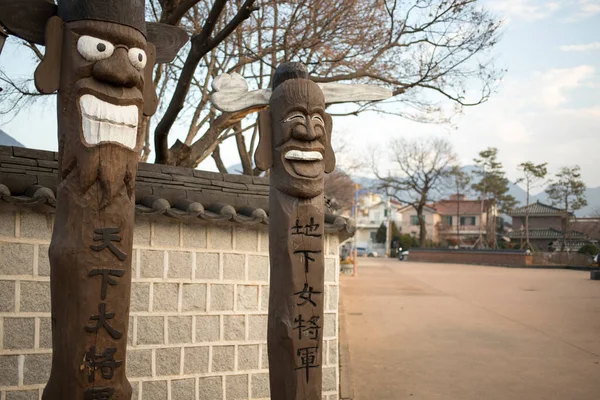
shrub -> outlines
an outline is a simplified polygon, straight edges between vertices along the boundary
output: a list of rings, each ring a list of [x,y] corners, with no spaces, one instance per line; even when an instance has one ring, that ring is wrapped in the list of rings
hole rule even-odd
[[[578,252],[580,254],[594,256],[599,253],[599,248],[592,244],[586,244],[580,248]]]

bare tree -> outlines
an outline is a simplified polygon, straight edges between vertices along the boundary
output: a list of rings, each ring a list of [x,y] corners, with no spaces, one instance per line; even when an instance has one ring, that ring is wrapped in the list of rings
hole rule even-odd
[[[354,200],[354,183],[351,177],[347,173],[337,168],[333,173],[325,175],[325,196],[329,199],[330,209],[333,211],[350,210]]]
[[[432,200],[435,193],[444,186],[444,180],[448,175],[452,165],[456,163],[456,156],[450,142],[444,139],[433,139],[418,141],[408,141],[404,139],[396,139],[391,144],[391,151],[390,164],[395,167],[394,176],[382,177],[374,161],[374,173],[380,181],[380,187],[389,188],[390,196],[403,203],[412,206],[417,213],[420,230],[420,244],[423,248],[426,243],[427,231],[424,210],[428,202]]]
[[[210,105],[211,81],[218,74],[236,72],[246,77],[252,89],[269,87],[274,68],[284,61],[300,61],[308,65],[312,78],[318,82],[354,81],[379,84],[391,88],[395,96],[390,107],[369,103],[357,105],[346,113],[354,115],[367,110],[390,112],[414,120],[432,122],[448,122],[448,117],[443,108],[444,101],[449,100],[460,107],[476,105],[487,101],[503,71],[496,69],[489,51],[498,41],[500,23],[482,7],[482,0],[290,0],[283,1],[265,0],[256,11],[258,2],[250,0],[148,0],[149,9],[157,21],[184,27],[192,36],[191,45],[172,64],[156,69],[155,78],[161,102],[156,125],[145,120],[147,136],[143,158],[148,160],[152,141],[155,145],[156,162],[193,167],[210,157],[223,169],[218,152],[219,145],[229,138],[235,138],[244,174],[256,174],[252,162],[257,140],[256,109],[234,114],[220,114]],[[187,133],[182,141],[173,139],[175,126],[187,126]],[[28,92],[20,89],[31,87],[22,82],[12,92],[13,97],[26,96]],[[6,92],[0,94],[0,102],[4,103]]]

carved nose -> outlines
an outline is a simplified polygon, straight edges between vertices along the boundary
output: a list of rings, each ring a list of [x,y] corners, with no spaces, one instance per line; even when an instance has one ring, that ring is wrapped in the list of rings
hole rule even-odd
[[[131,88],[137,85],[140,80],[140,74],[133,66],[129,60],[128,55],[128,51],[124,48],[118,47],[110,58],[96,62],[93,68],[93,77],[100,81],[111,85]]]
[[[299,124],[294,127],[292,131],[292,135],[294,139],[306,141],[312,141],[318,139],[323,135],[320,129],[315,129],[309,120],[307,124]]]

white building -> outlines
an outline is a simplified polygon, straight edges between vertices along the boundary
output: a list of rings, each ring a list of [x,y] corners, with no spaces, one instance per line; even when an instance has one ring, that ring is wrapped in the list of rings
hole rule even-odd
[[[399,211],[402,207],[396,200],[389,200],[389,207],[387,200],[379,194],[369,193],[359,199],[359,206],[356,221],[357,230],[356,233],[357,247],[363,247],[369,250],[377,250],[380,254],[385,253],[385,244],[376,242],[376,237],[377,231],[383,223],[387,226],[388,216],[388,206],[391,211],[391,220],[394,221],[399,230],[402,223],[402,215]]]

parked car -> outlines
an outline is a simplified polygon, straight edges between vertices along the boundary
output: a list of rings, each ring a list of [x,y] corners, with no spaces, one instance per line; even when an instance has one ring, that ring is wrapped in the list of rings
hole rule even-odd
[[[376,251],[370,250],[372,251],[368,251],[368,257],[379,257],[379,253]]]
[[[357,254],[357,256],[362,257],[367,256],[368,254],[367,248],[363,247],[358,247],[356,248]]]
[[[598,254],[594,257],[593,262],[599,266],[600,266],[600,253]]]

